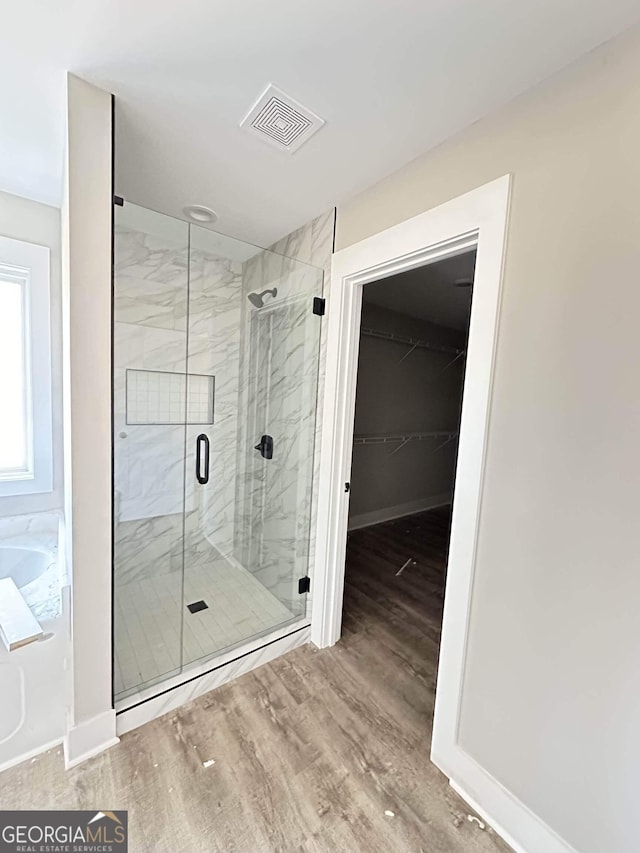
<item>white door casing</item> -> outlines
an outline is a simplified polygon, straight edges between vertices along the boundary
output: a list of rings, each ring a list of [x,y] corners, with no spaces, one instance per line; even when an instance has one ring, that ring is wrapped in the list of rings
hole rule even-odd
[[[311,639],[320,648],[336,644],[341,634],[349,496],[344,486],[350,480],[361,309],[362,286],[464,251],[477,249],[460,430],[431,753],[431,760],[450,778],[452,786],[475,807],[517,851],[567,853],[568,845],[464,751],[457,742],[481,505],[499,317],[511,182],[511,177],[506,175],[340,251],[333,256],[330,294],[328,298],[326,371],[320,465],[316,562],[313,580]]]

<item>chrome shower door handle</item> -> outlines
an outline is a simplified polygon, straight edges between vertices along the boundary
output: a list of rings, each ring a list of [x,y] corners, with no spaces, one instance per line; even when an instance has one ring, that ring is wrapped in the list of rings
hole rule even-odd
[[[210,445],[208,437],[205,433],[197,435],[196,442],[196,478],[199,484],[203,485],[207,483],[209,479],[209,465]],[[202,452],[204,448],[204,455]]]

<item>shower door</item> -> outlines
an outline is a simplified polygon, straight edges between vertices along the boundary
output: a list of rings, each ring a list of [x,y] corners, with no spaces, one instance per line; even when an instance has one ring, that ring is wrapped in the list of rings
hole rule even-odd
[[[189,379],[187,409],[203,405],[211,420],[188,418],[186,430],[183,665],[209,657],[299,620],[306,612],[306,578],[308,570],[318,365],[321,318],[313,313],[313,298],[322,295],[322,272],[299,262],[215,234],[203,228],[191,226],[187,364]]]
[[[181,672],[184,503],[184,464],[189,264],[188,224],[132,205],[115,207],[113,331],[113,409],[114,631],[114,695],[121,699],[143,687],[149,687]]]
[[[239,539],[239,553],[244,564],[251,567],[266,588],[270,590],[293,616],[304,615],[306,601],[299,591],[300,579],[305,576],[309,553],[309,529],[315,419],[315,400],[319,319],[312,311],[310,300],[304,296],[275,299],[258,310],[251,310],[248,324],[249,344],[247,348],[249,387],[247,406],[247,443],[250,449],[245,462],[244,492],[242,498],[247,521]],[[264,453],[261,445],[263,441],[267,445]]]
[[[306,615],[316,403],[321,318],[313,313],[313,299],[322,295],[321,270],[125,202],[115,210],[113,395],[114,496],[114,694],[119,701],[158,690],[169,677],[181,676],[186,667],[291,625]]]

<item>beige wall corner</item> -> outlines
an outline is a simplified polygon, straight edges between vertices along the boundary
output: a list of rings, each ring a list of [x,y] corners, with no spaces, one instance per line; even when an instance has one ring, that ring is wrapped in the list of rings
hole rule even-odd
[[[111,589],[111,312],[112,154],[112,96],[72,75],[68,76],[68,131],[63,213],[63,253],[65,421],[65,515],[68,528],[67,555],[72,571],[72,706],[64,754],[70,766],[115,742],[115,713],[112,708]]]

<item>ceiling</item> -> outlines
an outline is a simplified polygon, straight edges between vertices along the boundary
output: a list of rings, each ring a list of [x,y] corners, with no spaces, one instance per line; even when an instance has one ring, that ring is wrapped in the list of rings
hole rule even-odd
[[[475,250],[445,259],[365,286],[363,296],[364,301],[410,316],[421,318],[437,325],[447,327],[466,334],[467,330],[472,291],[472,287],[458,287],[453,283],[463,280],[473,282],[476,254]]]
[[[117,192],[129,200],[179,217],[187,204],[209,205],[219,214],[218,230],[264,246],[371,184],[640,19],[638,0],[393,0],[325,0],[320,4],[289,0],[69,0],[20,0],[4,8],[0,81],[0,189],[55,204],[61,202],[66,68],[117,94]],[[238,124],[270,81],[325,119],[325,126],[292,156],[241,131]]]

